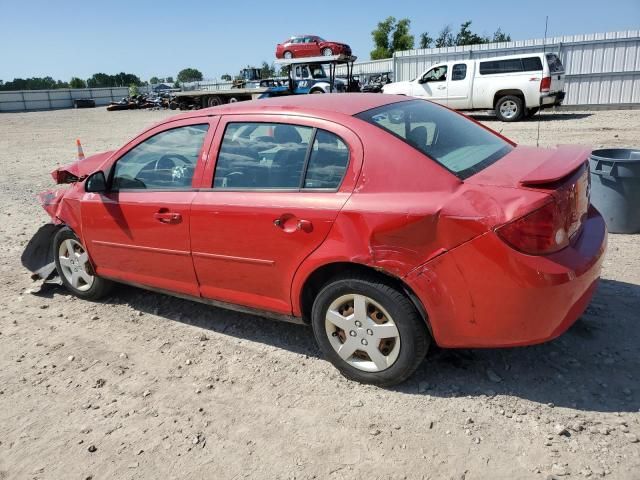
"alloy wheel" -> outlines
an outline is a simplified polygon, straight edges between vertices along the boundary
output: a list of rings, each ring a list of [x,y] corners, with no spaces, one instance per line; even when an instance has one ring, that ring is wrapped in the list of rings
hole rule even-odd
[[[500,112],[503,117],[509,119],[513,118],[517,115],[518,111],[518,106],[515,102],[511,100],[507,100],[500,105]]]
[[[71,239],[66,239],[60,245],[58,254],[61,273],[69,284],[75,289],[79,291],[86,291],[90,289],[94,282],[95,278],[90,264],[88,255],[84,248],[78,241]]]

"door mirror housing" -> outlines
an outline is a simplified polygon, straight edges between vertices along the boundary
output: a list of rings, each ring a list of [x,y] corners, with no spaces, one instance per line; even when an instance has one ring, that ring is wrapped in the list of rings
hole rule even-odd
[[[107,181],[103,171],[97,171],[92,174],[88,177],[85,182],[85,191],[92,193],[99,193],[106,192],[107,188]]]

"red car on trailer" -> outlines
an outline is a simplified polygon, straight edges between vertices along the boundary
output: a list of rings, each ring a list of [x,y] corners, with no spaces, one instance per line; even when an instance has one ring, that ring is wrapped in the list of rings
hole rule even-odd
[[[107,292],[115,280],[205,302],[311,324],[318,343],[329,360],[348,378],[386,386],[406,380],[424,359],[431,340],[443,347],[503,347],[534,344],[555,338],[572,325],[587,306],[597,284],[607,240],[604,220],[589,202],[588,149],[580,147],[537,148],[518,145],[458,113],[426,101],[391,95],[329,94],[278,98],[231,104],[178,115],[147,130],[114,152],[104,152],[53,172],[59,183],[73,183],[66,191],[46,192],[41,198],[54,223],[33,239],[24,256],[32,261],[36,251],[49,253],[42,266],[51,261],[65,286],[79,298],[96,299]]]
[[[289,38],[276,46],[276,58],[280,59],[284,59],[307,57],[330,56],[339,55],[351,56],[352,52],[350,46],[346,44],[338,42],[328,41],[318,36],[312,35],[297,35]]]

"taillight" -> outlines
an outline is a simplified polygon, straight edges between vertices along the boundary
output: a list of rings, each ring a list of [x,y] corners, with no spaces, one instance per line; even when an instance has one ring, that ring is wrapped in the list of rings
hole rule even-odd
[[[548,77],[543,77],[540,84],[540,92],[548,92],[550,91],[551,83],[551,78],[550,76]]]
[[[569,237],[566,227],[566,218],[555,201],[550,201],[538,209],[524,216],[496,229],[496,233],[506,242],[514,248],[524,253],[535,255],[549,254],[560,250],[569,244]]]

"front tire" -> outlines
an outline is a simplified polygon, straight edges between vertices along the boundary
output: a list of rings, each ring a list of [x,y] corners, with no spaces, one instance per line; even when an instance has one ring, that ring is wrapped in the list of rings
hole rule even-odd
[[[409,298],[401,291],[373,276],[360,275],[350,277],[336,278],[324,287],[317,296],[312,307],[312,326],[316,340],[327,359],[346,377],[359,382],[383,386],[390,386],[403,382],[414,373],[426,355],[430,342],[430,337],[424,321]]]
[[[293,53],[289,51],[285,51],[283,55],[283,58],[288,59],[292,59],[293,57]]]
[[[83,299],[96,300],[106,295],[114,285],[108,280],[98,277],[95,273],[87,252],[77,236],[68,228],[63,228],[57,232],[54,238],[54,255],[56,268],[63,284],[72,294]]]
[[[511,95],[506,95],[508,96],[501,97],[496,104],[495,109],[495,113],[499,120],[506,122],[514,122],[520,120],[524,113],[523,100],[519,97]]]
[[[324,49],[323,47],[322,54],[324,56],[332,56],[333,54],[333,50],[329,47],[325,47]]]

